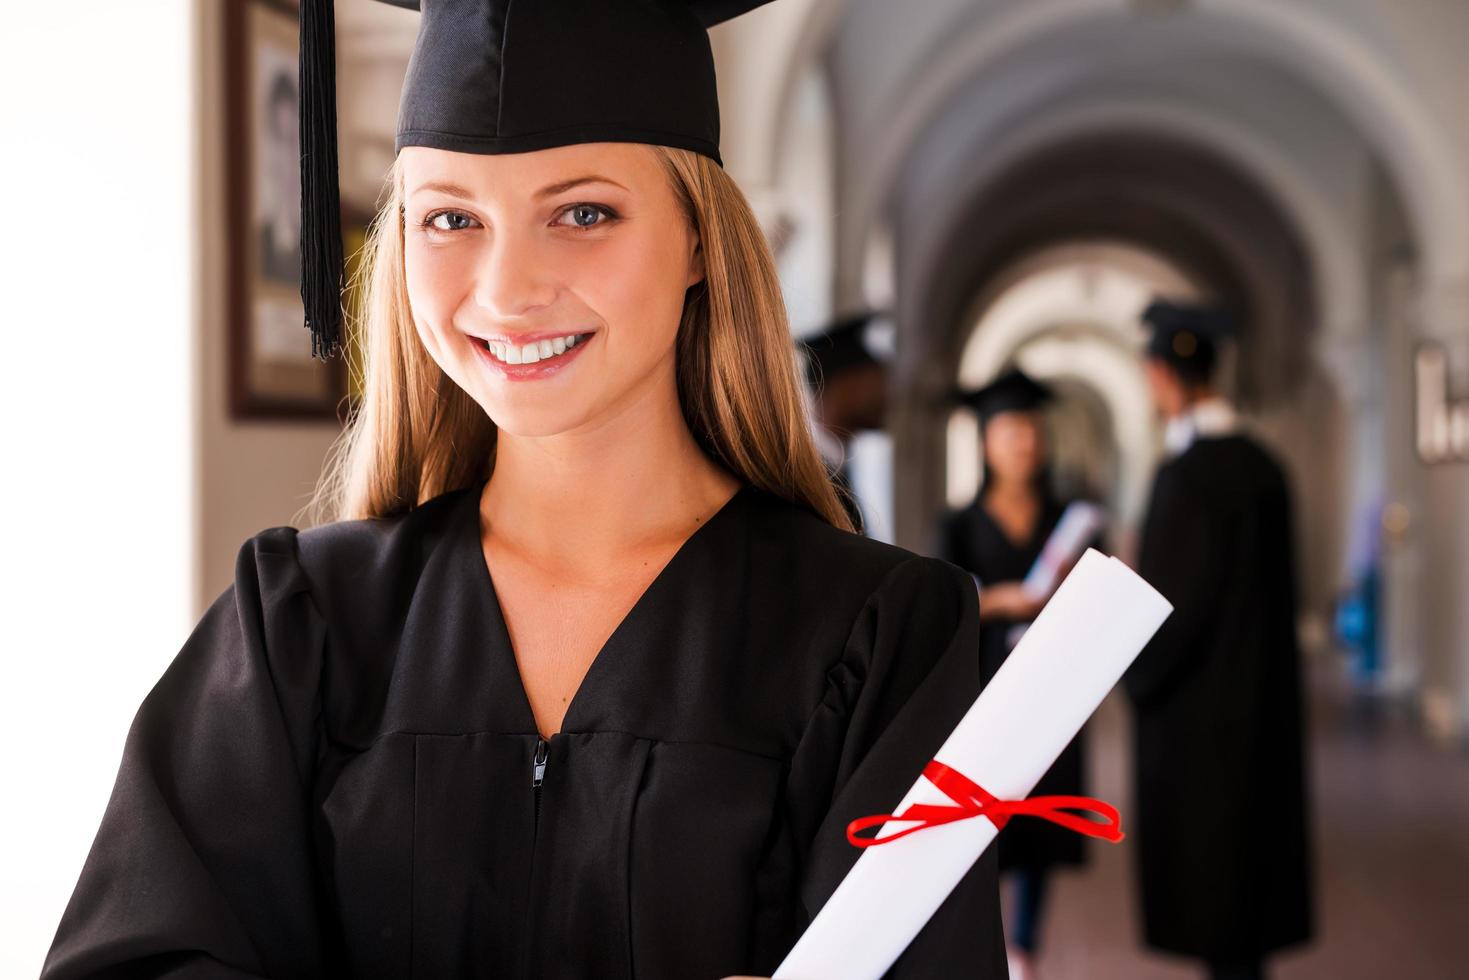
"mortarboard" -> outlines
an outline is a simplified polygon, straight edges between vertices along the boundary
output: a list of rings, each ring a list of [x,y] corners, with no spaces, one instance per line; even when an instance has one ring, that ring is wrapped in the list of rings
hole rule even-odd
[[[840,317],[817,334],[800,340],[806,357],[806,377],[809,384],[813,385],[856,367],[883,363],[868,347],[866,337],[869,326],[884,314],[871,310]]]
[[[1042,407],[1052,399],[1053,393],[1049,387],[1035,380],[1017,368],[1006,372],[977,390],[956,392],[955,399],[971,408],[979,415],[981,427],[997,414],[1010,411],[1030,411]]]
[[[1213,368],[1217,355],[1217,345],[1235,334],[1233,317],[1223,306],[1184,303],[1160,298],[1152,301],[1141,315],[1141,320],[1152,330],[1145,349],[1148,355],[1157,358],[1194,377],[1207,377]]]
[[[422,14],[400,101],[394,152],[409,144],[485,154],[514,153],[585,142],[616,141],[667,145],[701,153],[723,166],[719,151],[720,125],[714,67],[707,29],[770,0],[488,0],[381,0]],[[302,0],[300,10],[301,147],[303,252],[301,293],[315,357],[330,358],[340,341],[342,267],[336,137],[334,19],[332,0]]]

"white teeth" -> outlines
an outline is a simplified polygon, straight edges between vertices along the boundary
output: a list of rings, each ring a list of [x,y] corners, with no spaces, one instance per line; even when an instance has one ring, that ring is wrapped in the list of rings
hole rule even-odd
[[[565,336],[518,345],[495,341],[491,341],[486,344],[492,356],[508,364],[530,364],[557,356],[578,345],[578,334]]]

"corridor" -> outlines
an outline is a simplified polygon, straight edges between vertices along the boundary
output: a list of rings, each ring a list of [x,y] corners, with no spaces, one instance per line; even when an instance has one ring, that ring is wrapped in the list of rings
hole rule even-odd
[[[1319,904],[1317,942],[1279,957],[1271,980],[1449,980],[1469,976],[1463,937],[1469,926],[1469,836],[1464,829],[1464,814],[1469,811],[1469,780],[1460,755],[1427,742],[1406,719],[1356,703],[1336,678],[1335,664],[1317,663],[1314,669],[1311,758]],[[1082,873],[1057,876],[1037,980],[1191,980],[1202,975],[1191,963],[1142,952],[1129,843],[1094,846],[1091,865]],[[1115,691],[1091,722],[1093,794],[1121,805],[1125,821],[1130,807],[1128,704]],[[1269,819],[1269,801],[1260,801],[1260,819]]]

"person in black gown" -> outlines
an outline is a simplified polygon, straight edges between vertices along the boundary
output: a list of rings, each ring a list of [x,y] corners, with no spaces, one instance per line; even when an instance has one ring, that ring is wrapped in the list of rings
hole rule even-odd
[[[1143,315],[1152,332],[1144,361],[1155,402],[1167,421],[1166,458],[1154,480],[1140,544],[1138,572],[1173,604],[1174,611],[1123,678],[1136,712],[1136,840],[1146,942],[1157,949],[1205,960],[1215,980],[1262,978],[1266,954],[1308,940],[1313,929],[1301,665],[1296,636],[1296,590],[1290,493],[1283,468],[1257,441],[1240,431],[1236,415],[1214,384],[1218,342],[1233,330],[1223,309],[1158,300]]]
[[[854,534],[809,435],[775,268],[751,208],[719,164],[708,25],[738,12],[739,3],[571,4],[426,3],[399,116],[399,149],[368,251],[363,398],[323,485],[335,517],[313,527],[265,527],[241,544],[231,584],[212,602],[134,716],[108,805],[44,964],[42,978],[445,978],[703,980],[771,974],[858,858],[847,824],[896,806],[979,694],[979,609],[971,579],[957,566]],[[995,857],[977,860],[886,974],[894,978],[1005,976]],[[306,277],[313,304],[341,285],[324,242],[335,178],[318,172],[324,134],[313,132],[302,185],[322,228],[308,220]],[[320,109],[331,6],[303,4],[303,105]],[[330,306],[308,306],[314,352],[336,350]]]
[[[856,527],[865,533],[867,526],[860,503],[852,489],[848,453],[852,437],[856,432],[882,429],[887,411],[887,372],[885,363],[873,355],[865,339],[866,331],[878,316],[877,311],[866,311],[841,318],[801,344],[806,366],[806,381],[813,394],[814,436],[843,502]]]
[[[980,495],[967,507],[946,515],[939,525],[937,555],[970,571],[979,584],[981,597],[980,660],[986,684],[1007,657],[1025,626],[1036,617],[1049,595],[1034,595],[1021,586],[1065,511],[1066,505],[1055,498],[1045,480],[1048,466],[1043,408],[1052,396],[1050,389],[1018,370],[1009,371],[981,389],[960,396],[979,415],[986,475]],[[1014,882],[1015,904],[1010,923],[1011,957],[1019,974],[1033,975],[1049,872],[1056,865],[1083,865],[1086,855],[1084,837],[1040,821],[1018,821],[1006,827],[997,838],[1000,867]],[[1035,788],[1032,795],[1085,794],[1085,730],[1075,737]],[[1100,548],[1099,539],[1089,545]]]

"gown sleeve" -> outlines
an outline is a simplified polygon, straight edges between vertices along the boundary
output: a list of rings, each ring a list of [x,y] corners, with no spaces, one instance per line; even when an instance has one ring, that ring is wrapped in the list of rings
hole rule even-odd
[[[42,969],[42,980],[88,977],[174,978],[309,977],[327,975],[321,902],[313,872],[308,801],[318,742],[318,684],[326,631],[297,556],[296,528],[278,527],[256,533],[238,552],[234,581],[210,606],[136,713],[125,741],[120,767],[97,833]]]
[[[1202,661],[1202,646],[1212,630],[1226,569],[1228,547],[1216,516],[1202,506],[1198,493],[1192,493],[1175,467],[1168,467],[1159,472],[1145,521],[1137,572],[1158,590],[1175,608],[1124,675],[1124,685],[1134,704],[1145,705],[1161,697]]]
[[[973,570],[977,564],[970,559],[970,547],[966,537],[962,512],[950,511],[942,516],[935,524],[931,537],[929,551],[932,555],[957,566],[967,574],[974,587],[981,593],[983,588],[980,578]]]
[[[792,760],[789,791],[806,849],[800,900],[813,919],[861,853],[846,838],[847,823],[865,815],[892,812],[976,698],[980,689],[978,602],[973,584],[963,569],[933,557],[913,557],[895,566],[866,601],[850,633],[841,660],[830,670],[825,696],[815,711]],[[886,975],[893,980],[954,976],[1003,979],[1007,974],[998,892],[996,850],[992,847],[974,864]]]

